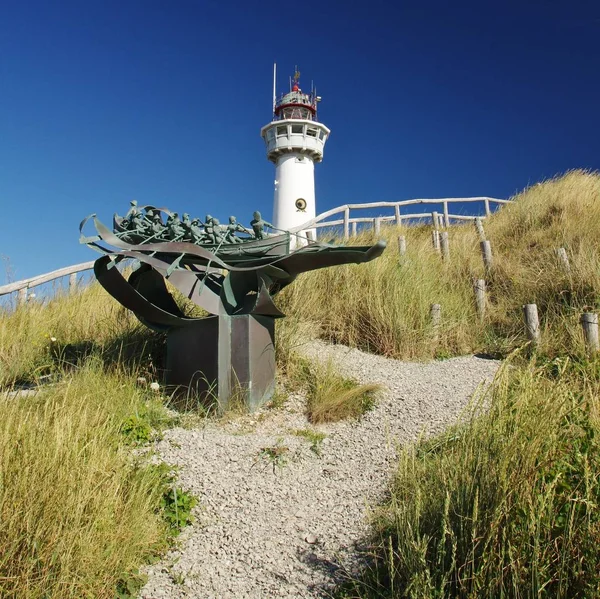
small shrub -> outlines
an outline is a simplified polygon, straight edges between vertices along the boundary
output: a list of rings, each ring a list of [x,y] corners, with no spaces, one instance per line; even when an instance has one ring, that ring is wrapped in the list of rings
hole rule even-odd
[[[141,574],[138,570],[129,573],[122,578],[117,582],[116,593],[116,599],[134,599],[139,596],[140,591],[147,582],[148,578],[145,574]]]
[[[143,412],[138,412],[127,417],[121,426],[120,432],[122,433],[129,444],[136,445],[140,445],[149,442],[151,439],[153,434],[153,430]]]
[[[197,499],[189,492],[177,487],[173,486],[165,490],[162,497],[160,506],[163,517],[168,524],[172,536],[178,535],[185,526],[187,526],[193,522],[192,510],[197,504]]]

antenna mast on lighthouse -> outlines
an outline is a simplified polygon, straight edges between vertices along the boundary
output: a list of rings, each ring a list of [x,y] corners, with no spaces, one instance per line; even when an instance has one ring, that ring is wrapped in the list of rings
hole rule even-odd
[[[275,114],[276,102],[276,63],[274,63],[273,70],[273,114]]]

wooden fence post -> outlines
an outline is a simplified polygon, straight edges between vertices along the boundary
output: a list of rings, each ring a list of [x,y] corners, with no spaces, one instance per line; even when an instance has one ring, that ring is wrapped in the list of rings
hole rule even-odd
[[[399,227],[401,226],[401,222],[400,207],[397,203],[394,207],[395,213],[395,222],[397,227]]]
[[[569,260],[566,249],[563,247],[556,249],[557,257],[563,269],[566,273],[570,273],[571,269]]]
[[[18,291],[17,305],[19,306],[23,306],[26,304],[27,300],[27,296],[28,292],[27,288],[23,288]]]
[[[378,217],[374,219],[374,226],[375,234],[378,235],[380,234],[381,228],[381,219],[382,218]]]
[[[430,310],[430,314],[432,329],[432,338],[436,343],[439,339],[439,331],[441,320],[441,304],[432,304]]]
[[[482,221],[482,219],[478,217],[474,220],[475,227],[479,236],[481,242],[486,240],[485,233]]]
[[[402,258],[406,253],[406,237],[404,236],[399,236],[398,239],[398,244],[399,254]]]
[[[448,231],[442,231],[440,234],[440,241],[442,256],[447,261],[450,257],[449,240]]]
[[[354,238],[357,234],[357,223],[358,222],[354,221],[352,223],[352,235]]]
[[[486,217],[487,215],[488,217],[491,215],[490,204],[488,199],[486,198],[484,201]]]
[[[600,350],[600,346],[598,318],[598,314],[596,313],[587,312],[582,314],[581,320],[586,348],[591,354]]]
[[[525,304],[523,307],[527,336],[533,346],[538,346],[540,339],[540,332],[537,305],[535,304]]]
[[[474,284],[474,288],[476,301],[477,311],[480,319],[483,320],[485,316],[486,306],[486,283],[484,279],[477,279]]]
[[[445,228],[449,228],[450,224],[449,213],[448,202],[444,200],[443,204],[444,224]]]
[[[440,241],[439,232],[437,229],[433,229],[432,232],[432,243],[435,250],[439,251],[440,249]]]
[[[69,293],[72,294],[76,291],[77,287],[77,275],[76,273],[72,273],[69,277]]]
[[[432,221],[434,229],[440,229],[440,223],[439,214],[437,211],[433,211],[432,214]]]
[[[344,211],[344,224],[343,222],[344,230],[344,239],[347,240],[349,239],[349,218],[350,210],[351,209],[347,208]]]
[[[480,242],[480,244],[484,265],[486,273],[490,272],[493,266],[493,258],[491,248],[491,244],[489,240],[485,240]]]

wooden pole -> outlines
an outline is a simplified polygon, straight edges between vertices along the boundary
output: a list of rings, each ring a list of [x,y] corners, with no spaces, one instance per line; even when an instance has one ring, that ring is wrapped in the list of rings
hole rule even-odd
[[[581,315],[581,320],[586,348],[588,352],[592,353],[600,351],[599,326],[598,313],[587,312]]]
[[[525,304],[523,307],[527,336],[533,346],[538,346],[540,339],[540,332],[537,305],[535,304]]]
[[[484,201],[485,209],[485,213],[488,218],[491,214],[490,205],[489,199],[486,198]]]
[[[352,235],[353,237],[357,235],[357,222],[353,221],[355,222],[352,222]]]
[[[437,229],[433,229],[432,232],[432,241],[434,249],[438,251],[440,250],[440,241],[439,232]]]
[[[434,229],[440,229],[440,223],[439,214],[437,211],[433,211],[432,214],[432,221]]]
[[[474,221],[476,229],[480,239],[480,241],[485,241],[486,239],[485,233],[482,221],[482,219],[478,217]]]
[[[404,236],[399,236],[398,239],[398,244],[399,254],[402,258],[406,253],[406,237]]]
[[[489,273],[493,266],[493,258],[491,248],[490,240],[480,241],[480,244],[484,265],[486,272]]]
[[[401,222],[400,207],[397,203],[394,207],[395,213],[395,222],[397,227],[399,227],[401,226]]]
[[[430,314],[432,329],[432,334],[433,340],[437,342],[439,339],[439,331],[441,320],[441,304],[432,304],[430,310]]]
[[[563,247],[556,249],[557,258],[563,269],[566,273],[570,273],[571,269],[569,260],[566,249]]]
[[[69,276],[69,293],[71,294],[75,292],[77,288],[77,275],[78,274],[74,273]]]
[[[443,203],[444,223],[445,228],[448,228],[450,225],[449,212],[448,203],[449,202],[445,201]]]
[[[23,306],[26,304],[27,300],[28,289],[27,288],[23,288],[18,291],[17,305],[19,306]]]
[[[344,230],[344,239],[347,240],[349,239],[349,221],[350,209],[347,207],[344,211],[344,224],[343,222]]]
[[[450,256],[449,242],[448,231],[442,231],[440,234],[440,241],[442,256],[445,260],[449,260]]]
[[[374,226],[375,234],[378,235],[380,234],[381,228],[381,218],[378,217],[374,219]]]
[[[486,306],[486,283],[484,279],[476,279],[474,285],[475,297],[476,301],[477,311],[480,319],[483,320],[485,316]]]

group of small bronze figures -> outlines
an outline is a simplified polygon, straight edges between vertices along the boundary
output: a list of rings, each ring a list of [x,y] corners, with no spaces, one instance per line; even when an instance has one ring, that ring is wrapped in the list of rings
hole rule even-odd
[[[250,228],[246,228],[238,222],[235,216],[230,216],[227,224],[221,225],[218,219],[206,214],[204,222],[197,218],[190,219],[189,213],[184,213],[180,219],[177,212],[170,213],[165,223],[160,209],[148,206],[141,208],[137,206],[137,201],[133,200],[130,204],[130,209],[122,219],[115,213],[114,218],[114,232],[124,241],[136,244],[152,242],[177,241],[191,242],[197,245],[213,245],[234,244],[267,238],[266,228],[274,229],[273,225],[263,220],[259,211],[253,212],[253,219],[250,223]],[[239,232],[245,236],[238,236]]]

